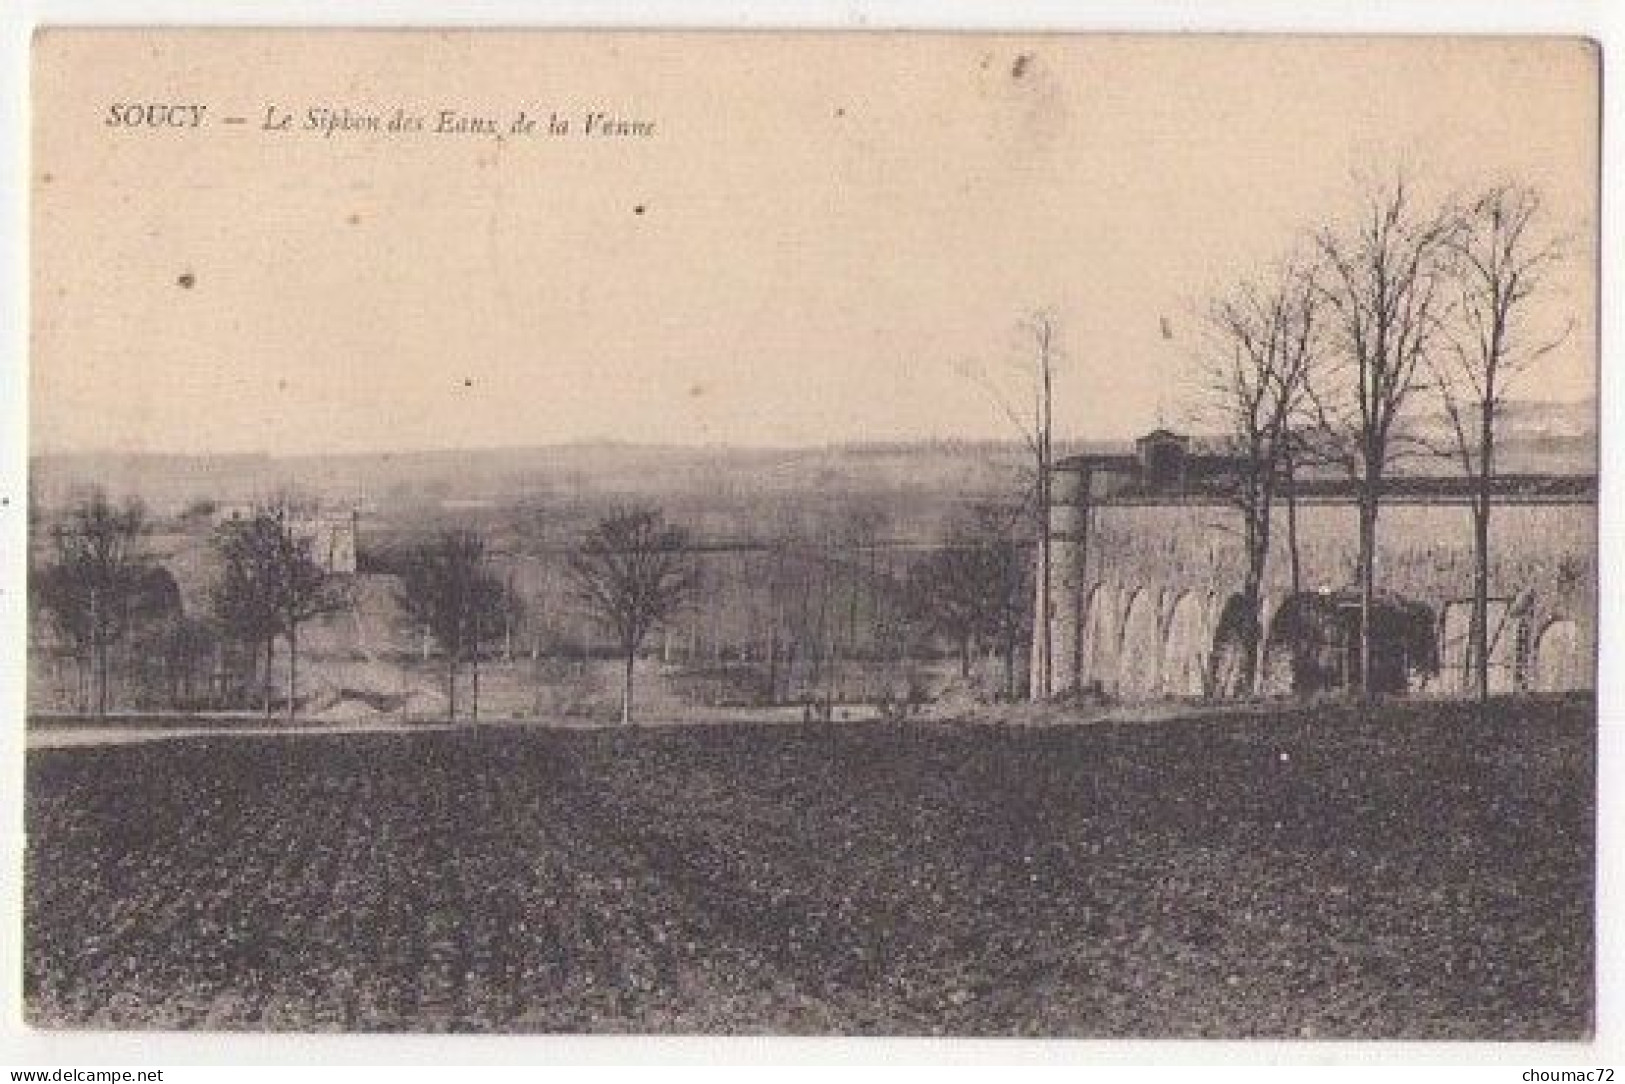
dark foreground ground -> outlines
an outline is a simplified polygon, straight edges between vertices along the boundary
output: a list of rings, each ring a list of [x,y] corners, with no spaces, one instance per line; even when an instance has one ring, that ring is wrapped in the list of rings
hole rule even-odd
[[[1502,703],[1486,723],[1461,706],[1393,705],[1368,719],[1344,707],[1282,715],[1068,728],[855,724],[834,729],[743,725],[613,733],[500,728],[419,734],[196,738],[29,754],[25,982],[31,1020],[41,1026],[1174,1036],[1579,1038],[1592,1029],[1594,704],[1578,700]]]

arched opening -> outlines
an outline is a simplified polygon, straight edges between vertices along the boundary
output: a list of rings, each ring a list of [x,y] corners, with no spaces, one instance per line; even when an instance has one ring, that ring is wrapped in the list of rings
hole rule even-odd
[[[1243,596],[1239,593],[1228,596],[1215,624],[1209,667],[1208,687],[1211,695],[1223,698],[1231,698],[1249,695],[1254,691],[1255,680],[1246,663],[1247,626],[1251,618]],[[1259,632],[1258,668],[1263,671],[1264,636]],[[1289,683],[1280,692],[1291,691]]]
[[[1488,676],[1489,692],[1497,694],[1511,693],[1518,688],[1518,644],[1521,629],[1527,619],[1510,600],[1491,600],[1487,616],[1488,636]]]
[[[1569,691],[1588,686],[1588,667],[1581,653],[1578,623],[1569,618],[1556,618],[1546,625],[1535,642],[1531,686],[1538,691]]]
[[[1161,693],[1160,672],[1161,651],[1156,592],[1142,588],[1133,594],[1124,619],[1118,671],[1118,693],[1125,699],[1149,699]]]
[[[1161,676],[1162,689],[1165,694],[1178,697],[1204,697],[1207,693],[1207,672],[1211,642],[1204,601],[1196,592],[1186,592],[1179,597],[1171,614],[1166,639]]]
[[[1437,690],[1451,694],[1470,693],[1476,688],[1474,653],[1472,647],[1472,599],[1450,601],[1441,609],[1437,637],[1439,662]],[[1511,692],[1519,686],[1519,642],[1524,623],[1523,609],[1528,605],[1520,606],[1505,598],[1487,599],[1486,614],[1489,665],[1488,670],[1489,690],[1493,693]]]
[[[1300,593],[1285,599],[1271,620],[1265,645],[1262,687],[1265,692],[1278,695],[1287,692],[1302,694],[1356,686],[1360,681],[1360,610],[1358,594],[1352,591]],[[1401,693],[1438,671],[1437,629],[1431,607],[1388,594],[1373,601],[1373,692]]]
[[[182,610],[182,596],[177,582],[171,573],[163,567],[153,566],[143,570],[138,574],[133,595],[132,611],[147,619],[161,619],[180,614]]]
[[[1099,584],[1092,593],[1085,619],[1084,642],[1082,646],[1083,664],[1080,682],[1082,688],[1099,692],[1112,691],[1117,669],[1117,648],[1121,630],[1119,622],[1116,589],[1108,584]]]
[[[1530,688],[1533,682],[1533,670],[1535,663],[1532,618],[1526,614],[1518,621],[1514,646],[1514,678],[1515,688],[1520,691]]]
[[[1440,665],[1436,687],[1439,692],[1451,695],[1461,693],[1470,687],[1470,657],[1471,605],[1469,601],[1457,600],[1445,603],[1440,612],[1437,636],[1440,658]]]

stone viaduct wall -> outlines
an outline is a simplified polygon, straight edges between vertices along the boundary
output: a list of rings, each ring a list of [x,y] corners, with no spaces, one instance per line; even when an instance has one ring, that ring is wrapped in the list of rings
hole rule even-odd
[[[1202,696],[1222,610],[1242,584],[1244,558],[1239,511],[1213,498],[1119,498],[1083,502],[1078,475],[1058,471],[1052,520],[1052,693],[1063,695],[1085,689],[1128,700]],[[1490,583],[1491,682],[1498,691],[1591,688],[1596,624],[1596,507],[1593,499],[1509,498],[1497,504],[1492,515]],[[1459,501],[1395,497],[1384,503],[1379,517],[1378,588],[1427,605],[1434,615],[1440,671],[1418,682],[1419,691],[1450,694],[1468,688],[1467,649],[1473,565],[1470,507]],[[1351,499],[1321,498],[1299,501],[1297,519],[1302,591],[1350,588],[1356,581],[1357,511]],[[1286,509],[1276,509],[1262,615],[1265,632],[1291,588]],[[1260,691],[1278,693],[1279,667],[1264,659]]]

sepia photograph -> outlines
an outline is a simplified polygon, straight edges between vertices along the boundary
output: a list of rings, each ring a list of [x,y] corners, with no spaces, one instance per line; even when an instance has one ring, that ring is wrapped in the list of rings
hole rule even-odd
[[[853,31],[50,28],[33,35],[30,97],[26,637],[20,1013],[38,1032],[361,1033],[1586,1043],[1598,1032],[1599,270],[1601,47],[1581,37]]]

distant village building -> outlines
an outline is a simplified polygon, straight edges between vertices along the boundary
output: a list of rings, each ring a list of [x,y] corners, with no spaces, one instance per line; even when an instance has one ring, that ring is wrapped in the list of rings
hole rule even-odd
[[[1051,521],[1051,696],[1092,695],[1129,700],[1210,695],[1233,640],[1244,565],[1241,512],[1230,501],[1241,460],[1221,449],[1203,448],[1187,436],[1158,428],[1121,452],[1072,456],[1056,463]],[[1596,630],[1596,475],[1592,474],[1507,474],[1497,478],[1490,553],[1489,653],[1493,691],[1591,688]],[[1387,627],[1373,620],[1380,659],[1409,691],[1456,693],[1470,689],[1469,642],[1473,560],[1468,479],[1458,474],[1392,477],[1380,512],[1377,569]],[[1346,683],[1357,660],[1357,606],[1350,618],[1357,563],[1357,504],[1349,479],[1320,476],[1296,481],[1294,500],[1276,500],[1261,617],[1263,638],[1256,692],[1285,693],[1311,682],[1298,641],[1313,614],[1345,630],[1344,640],[1318,661],[1318,681]]]

